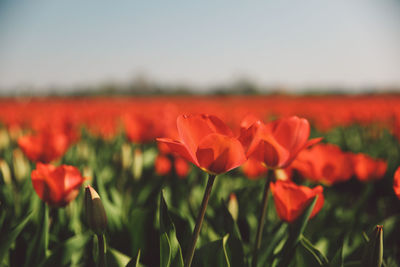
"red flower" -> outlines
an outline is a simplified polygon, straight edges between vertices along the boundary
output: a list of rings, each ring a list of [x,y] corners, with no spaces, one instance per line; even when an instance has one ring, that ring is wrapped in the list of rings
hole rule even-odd
[[[319,138],[308,140],[310,132],[310,127],[307,120],[296,116],[291,117],[274,121],[267,124],[264,124],[259,121],[255,122],[252,126],[247,129],[247,133],[251,133],[253,138],[249,145],[247,153],[247,157],[253,157],[259,161],[264,163],[268,168],[284,168],[290,165],[300,151],[322,140]],[[248,144],[248,135],[242,133],[241,140],[244,145]]]
[[[171,162],[169,158],[167,156],[158,154],[155,161],[155,170],[158,175],[165,175],[171,172]]]
[[[242,144],[233,135],[232,131],[221,120],[214,116],[208,115],[182,115],[177,118],[177,126],[180,140],[176,141],[169,138],[157,138],[157,141],[167,144],[171,150],[205,171],[215,175],[226,172],[241,165],[246,159]]]
[[[81,175],[78,169],[74,166],[62,165],[58,167],[48,164],[37,163],[36,168],[31,174],[32,183],[35,190],[39,197],[49,205],[61,207],[65,206],[78,195],[80,186],[81,186],[85,179]]]
[[[356,176],[359,180],[364,182],[374,180],[381,179],[384,175],[386,173],[387,165],[386,161],[382,160],[376,160],[372,158],[367,155],[360,153],[353,156],[354,171]]]
[[[394,179],[393,188],[397,197],[400,199],[400,167],[398,167],[394,175]]]
[[[123,120],[125,128],[126,135],[129,141],[135,143],[145,143],[153,141],[156,137],[160,135],[161,131],[159,126],[154,119],[143,116],[126,115]]]
[[[279,180],[274,183],[271,183],[271,189],[274,199],[276,210],[281,220],[291,223],[293,222],[301,215],[311,202],[314,197],[318,195],[316,203],[310,216],[310,218],[314,217],[321,209],[324,202],[323,189],[321,186],[317,186],[313,189],[303,186],[296,185],[295,183],[288,181],[281,181]]]
[[[313,181],[320,182],[330,185],[334,183],[345,181],[351,178],[354,172],[352,161],[352,154],[344,152],[337,146],[332,144],[318,144],[310,149],[304,150],[298,155],[297,159],[293,162],[292,167],[298,171],[303,177]]]
[[[28,135],[18,138],[18,144],[24,153],[31,161],[47,163],[56,160],[63,156],[68,149],[70,144],[69,138],[65,134],[58,132],[54,132],[44,131],[34,135]]]
[[[242,166],[243,173],[250,179],[255,179],[259,178],[264,177],[267,175],[268,170],[260,161],[256,160],[253,158],[249,158]]]

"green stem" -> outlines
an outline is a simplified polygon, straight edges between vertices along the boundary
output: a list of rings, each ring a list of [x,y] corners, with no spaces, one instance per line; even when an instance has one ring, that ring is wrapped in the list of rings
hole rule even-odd
[[[98,255],[98,266],[101,267],[105,267],[107,266],[106,261],[106,252],[104,236],[103,234],[99,234],[97,235],[98,241],[98,250],[99,248]]]
[[[205,213],[208,203],[212,188],[216,175],[213,175],[209,174],[208,182],[206,187],[201,205],[200,210],[197,217],[195,227],[192,236],[189,248],[185,257],[184,263],[184,267],[190,267],[191,265],[194,254],[195,249],[197,240],[199,235],[204,218]]]
[[[260,249],[261,245],[263,231],[266,214],[268,203],[269,187],[271,178],[270,180],[271,172],[274,170],[268,170],[267,176],[266,178],[264,190],[263,195],[260,212],[258,222],[257,232],[256,237],[253,254],[252,266],[255,267],[257,266],[258,256],[258,250]]]

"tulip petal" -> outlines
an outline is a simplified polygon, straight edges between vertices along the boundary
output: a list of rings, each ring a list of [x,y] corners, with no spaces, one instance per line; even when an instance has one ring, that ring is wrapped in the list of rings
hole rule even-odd
[[[200,167],[203,168],[209,172],[214,174],[218,174],[226,172],[239,166],[244,163],[246,159],[243,148],[240,142],[235,138],[216,133],[213,133],[203,138],[199,144],[198,148],[196,152],[196,156]]]
[[[394,176],[393,189],[397,197],[400,199],[400,168],[399,166],[395,172]]]
[[[178,141],[168,138],[157,138],[156,140],[161,143],[166,144],[172,152],[177,154],[179,155],[188,161],[198,166],[199,165],[194,155],[192,155],[185,145],[181,143]]]
[[[312,189],[304,186],[300,186],[292,182],[288,181],[279,181],[279,180],[274,183],[271,183],[271,190],[273,194],[276,210],[278,215],[281,219],[290,223],[295,221],[304,211],[309,204],[316,195],[318,195],[317,201],[311,214],[310,218],[314,216],[319,212],[322,207],[324,202],[324,198],[322,193],[323,189],[320,185]]]
[[[177,118],[177,126],[179,134],[181,141],[187,148],[190,153],[194,157],[197,147],[200,141],[206,136],[212,133],[218,133],[229,136],[233,136],[231,130],[221,120],[214,116],[201,114],[203,115],[182,115]]]
[[[289,118],[280,120],[273,122],[273,134],[278,143],[289,151],[296,153],[303,148],[309,136],[310,132],[310,128],[309,124],[307,120],[296,116],[294,116]]]

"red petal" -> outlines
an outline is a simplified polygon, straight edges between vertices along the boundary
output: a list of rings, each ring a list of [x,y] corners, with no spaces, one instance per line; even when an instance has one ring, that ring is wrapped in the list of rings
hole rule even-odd
[[[219,133],[225,135],[231,136],[233,135],[230,129],[221,120],[214,116],[204,115],[182,115],[177,118],[177,126],[179,134],[181,141],[185,145],[192,155],[194,155],[200,141],[206,136],[212,133]]]
[[[216,133],[214,133],[209,135],[202,139],[198,147],[196,154],[198,162],[200,167],[205,169],[211,173],[218,174],[226,172],[241,165],[246,159],[243,148],[240,142],[235,138]]]
[[[193,155],[191,155],[190,151],[187,149],[185,145],[177,141],[173,140],[169,138],[157,138],[156,140],[159,142],[166,144],[172,152],[177,154],[196,165],[199,166],[195,156]]]

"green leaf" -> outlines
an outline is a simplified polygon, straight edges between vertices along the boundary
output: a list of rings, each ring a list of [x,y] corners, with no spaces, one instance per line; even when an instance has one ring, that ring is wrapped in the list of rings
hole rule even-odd
[[[344,242],[342,242],[342,244],[335,254],[335,255],[331,261],[329,265],[329,267],[343,267],[344,265],[343,254],[343,250]]]
[[[182,251],[180,245],[176,236],[176,232],[175,227],[168,212],[167,205],[163,196],[163,192],[161,192],[160,199],[160,208],[159,206],[160,214],[160,219],[159,217],[160,225],[160,266],[164,267],[174,266],[172,267],[179,266],[183,266],[183,262]]]
[[[206,267],[211,266],[226,267],[230,267],[231,264],[228,253],[227,242],[230,234],[226,234],[222,239],[207,243],[195,252],[192,266],[199,266]]]
[[[108,247],[107,250],[107,264],[108,266],[123,267],[127,266],[131,260],[131,258],[117,250],[110,247]]]
[[[300,245],[311,254],[321,267],[328,264],[328,259],[310,242],[307,238],[302,235],[300,241]]]
[[[141,251],[139,250],[136,258],[132,258],[128,264],[127,263],[126,267],[139,267],[141,266],[140,261],[140,257]]]
[[[15,240],[24,228],[31,218],[33,213],[29,212],[26,216],[19,221],[15,226],[10,229],[4,227],[0,233],[0,266],[3,261],[5,255]]]
[[[368,242],[366,245],[365,253],[364,253],[362,261],[362,265],[368,267],[380,267],[382,266],[383,256],[383,227],[378,225],[371,234]]]
[[[90,235],[84,234],[86,235],[82,235],[74,236],[68,239],[56,248],[51,254],[41,265],[45,267],[58,266],[75,266],[80,261],[83,256],[85,246],[90,238]]]
[[[41,206],[39,210],[39,229],[36,230],[33,240],[33,242],[30,242],[27,250],[25,262],[25,266],[34,266],[38,264],[43,261],[46,257],[47,250],[48,246],[49,232],[49,207],[45,202],[41,202]]]
[[[278,256],[277,267],[287,267],[291,261],[294,253],[295,253],[295,249],[303,233],[308,222],[308,220],[315,205],[318,196],[316,196],[302,214],[296,221],[289,225],[289,236]]]
[[[258,252],[258,259],[257,266],[260,267],[266,266],[271,260],[272,254],[275,249],[285,236],[288,226],[288,224],[284,223],[280,223],[282,224],[279,224],[277,229],[273,229],[275,230],[271,233],[274,233],[272,237],[269,239],[263,238],[263,241],[261,247]]]

